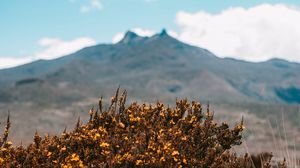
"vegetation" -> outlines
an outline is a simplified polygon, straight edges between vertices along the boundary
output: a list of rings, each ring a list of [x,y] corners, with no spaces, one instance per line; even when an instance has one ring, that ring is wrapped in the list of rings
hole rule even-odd
[[[204,111],[201,103],[193,101],[189,102],[186,100],[176,100],[176,107],[170,108],[159,102],[154,105],[140,104],[135,102],[126,107],[126,90],[119,97],[119,88],[114,96],[111,98],[111,104],[108,109],[104,111],[102,107],[102,97],[99,101],[99,108],[89,110],[90,119],[86,124],[82,124],[79,118],[74,130],[70,132],[64,130],[62,134],[57,136],[48,136],[42,137],[36,132],[33,143],[28,146],[13,146],[11,142],[7,140],[10,124],[9,118],[1,141],[0,160],[1,167],[62,167],[66,168],[73,167],[204,167],[225,167],[253,167],[258,166],[271,167],[270,162],[272,155],[269,153],[265,153],[255,156],[246,155],[239,157],[229,151],[233,145],[240,145],[242,136],[241,134],[244,128],[243,120],[237,125],[231,129],[227,123],[218,124],[214,122],[213,115],[208,106],[206,111]],[[286,162],[279,163],[279,167],[286,167]]]

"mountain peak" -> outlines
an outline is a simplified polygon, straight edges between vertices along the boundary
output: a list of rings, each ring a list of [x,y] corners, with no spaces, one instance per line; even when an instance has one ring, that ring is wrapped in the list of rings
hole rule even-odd
[[[153,39],[169,39],[178,40],[169,35],[166,29],[162,29],[160,33],[158,33],[151,37]]]
[[[163,37],[161,36],[169,36],[166,29],[162,29],[162,30],[159,35],[159,36]]]
[[[129,30],[129,31],[126,32],[124,38],[128,37],[129,38],[134,38],[139,36],[134,32]]]
[[[130,31],[127,31],[124,36],[124,38],[119,42],[128,43],[137,39],[138,39],[142,38],[134,32]]]
[[[129,31],[126,32],[123,38],[120,42],[121,43],[129,44],[130,43],[138,41],[145,38],[149,38],[147,37],[139,36],[138,34],[134,32],[129,30]],[[151,37],[152,39],[154,36],[154,39],[158,39],[163,38],[163,39],[171,37],[168,33],[166,29],[161,29],[163,30],[159,33],[158,33]]]

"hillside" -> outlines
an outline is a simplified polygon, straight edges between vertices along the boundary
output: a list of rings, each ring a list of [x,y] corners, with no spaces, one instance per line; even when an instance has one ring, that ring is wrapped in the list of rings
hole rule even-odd
[[[283,60],[275,59],[264,62],[256,63],[247,62],[228,58],[219,58],[212,53],[204,49],[192,46],[179,41],[170,36],[164,30],[159,34],[157,34],[152,37],[141,37],[132,32],[127,32],[123,40],[116,44],[102,44],[82,49],[76,53],[53,60],[41,60],[14,68],[0,70],[1,95],[0,102],[15,101],[41,101],[45,99],[45,95],[47,95],[47,102],[62,103],[62,101],[71,102],[85,98],[89,95],[98,96],[103,93],[103,90],[114,89],[119,85],[135,93],[132,95],[142,99],[141,95],[151,95],[160,97],[164,99],[174,97],[185,97],[198,98],[213,101],[229,101],[233,102],[238,101],[255,101],[271,103],[300,103],[300,64],[289,62]]]
[[[0,105],[2,122],[6,118],[8,109],[11,113],[11,118],[13,125],[10,136],[16,142],[30,142],[36,129],[42,133],[48,132],[52,134],[62,131],[66,126],[70,130],[79,115],[85,122],[88,117],[85,112],[97,102],[99,97],[109,98],[111,94],[119,85],[126,90],[133,100],[153,102],[158,99],[166,103],[172,103],[177,98],[188,98],[192,100],[199,100],[205,104],[209,101],[216,110],[217,116],[220,120],[235,121],[244,116],[246,124],[252,124],[251,131],[247,133],[247,138],[256,138],[259,143],[254,144],[259,148],[268,147],[262,142],[272,139],[268,126],[268,120],[277,127],[276,123],[282,116],[283,110],[287,119],[285,125],[286,129],[290,128],[293,136],[300,135],[298,129],[298,120],[300,97],[300,64],[277,59],[270,60],[265,62],[255,63],[227,58],[219,58],[208,50],[186,44],[170,36],[164,31],[151,37],[141,37],[134,33],[129,31],[121,41],[115,44],[101,44],[83,49],[69,55],[52,60],[41,60],[13,68],[0,70]]]

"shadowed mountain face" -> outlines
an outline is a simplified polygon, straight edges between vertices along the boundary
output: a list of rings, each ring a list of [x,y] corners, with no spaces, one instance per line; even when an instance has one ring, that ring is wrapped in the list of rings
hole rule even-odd
[[[85,48],[73,54],[49,61],[41,60],[14,68],[0,70],[0,102],[8,103],[12,101],[62,104],[69,103],[91,97],[96,97],[109,91],[110,92],[119,85],[129,91],[133,97],[140,99],[156,97],[162,100],[167,100],[179,97],[200,98],[200,100],[207,100],[219,102],[252,102],[256,101],[270,103],[300,103],[299,97],[300,91],[300,64],[288,62],[283,60],[275,59],[259,63],[253,63],[227,58],[223,59],[204,49],[185,44],[169,36],[166,31],[162,32],[151,37],[141,37],[132,32],[127,32],[123,40],[116,44],[104,44]]]

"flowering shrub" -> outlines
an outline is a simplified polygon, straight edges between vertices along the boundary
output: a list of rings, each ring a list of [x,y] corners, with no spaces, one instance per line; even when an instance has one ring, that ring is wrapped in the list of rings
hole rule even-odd
[[[35,134],[33,143],[28,146],[18,146],[14,147],[11,142],[7,141],[8,131],[10,125],[9,116],[4,134],[1,141],[0,162],[1,167],[62,167],[66,168],[73,167],[204,167],[254,167],[250,156],[238,157],[228,151],[232,146],[241,144],[241,133],[244,128],[243,120],[231,130],[227,123],[218,124],[214,122],[212,113],[209,108],[204,112],[202,106],[199,102],[189,102],[186,100],[177,100],[175,108],[170,108],[159,102],[153,105],[133,103],[125,108],[126,94],[125,90],[120,97],[118,90],[115,95],[111,100],[111,106],[104,112],[102,108],[102,98],[100,99],[98,110],[92,109],[89,111],[90,119],[85,125],[79,120],[74,130],[70,132],[64,131],[61,135],[40,137],[38,133]],[[266,161],[265,166],[270,167],[270,161]]]

